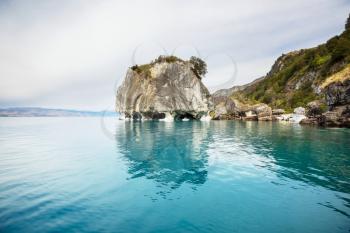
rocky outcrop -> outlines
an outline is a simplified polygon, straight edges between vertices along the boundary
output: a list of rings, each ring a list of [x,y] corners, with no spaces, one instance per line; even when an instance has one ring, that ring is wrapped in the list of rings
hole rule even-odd
[[[349,65],[342,70],[332,75],[325,80],[321,86],[322,92],[325,96],[324,103],[320,101],[313,101],[307,104],[307,118],[301,122],[304,124],[310,124],[326,126],[331,127],[350,127],[350,67]]]
[[[320,116],[319,124],[323,126],[336,127],[350,127],[350,105],[346,105],[348,106],[342,106],[334,107],[332,111],[328,111],[322,114],[321,118]]]
[[[264,103],[260,104],[254,105],[251,107],[251,111],[253,111],[257,116],[259,121],[268,121],[272,120],[272,111],[271,106],[270,108],[267,104],[263,104]]]
[[[316,117],[320,115],[324,112],[323,105],[323,103],[321,101],[317,100],[316,101],[312,101],[307,104],[306,109],[306,116],[309,117]]]
[[[348,79],[343,82],[339,81],[332,83],[327,86],[326,86],[324,91],[326,99],[327,105],[332,107],[337,106],[350,104],[350,73],[348,77]]]
[[[247,105],[240,102],[238,100],[226,97],[221,97],[220,99],[216,98],[215,105],[215,109],[211,113],[212,118],[215,120],[232,120],[237,119],[250,121],[254,120],[267,121],[272,120],[272,109],[268,105],[264,104]]]
[[[227,120],[240,119],[241,115],[241,109],[242,107],[238,101],[227,97],[221,96],[223,97],[216,98],[218,97],[214,97],[213,99],[215,106],[215,110],[211,111],[211,115],[212,119],[217,120]]]
[[[305,113],[306,117],[300,121],[300,124],[304,124],[319,125],[321,121],[322,117],[321,118],[323,111],[324,113],[323,104],[321,101],[316,100],[316,101],[309,102],[306,107]]]
[[[209,92],[202,82],[200,77],[194,68],[193,64],[189,61],[184,61],[173,56],[171,60],[166,57],[160,57],[156,61],[146,65],[140,66],[135,66],[128,69],[126,76],[122,84],[118,89],[116,99],[116,110],[122,114],[128,119],[139,120],[156,119],[177,120],[181,120],[185,118],[192,119],[200,119],[207,115],[212,105]]]

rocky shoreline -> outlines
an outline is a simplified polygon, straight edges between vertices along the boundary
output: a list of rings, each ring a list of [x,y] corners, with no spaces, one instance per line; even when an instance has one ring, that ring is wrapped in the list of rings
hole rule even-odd
[[[192,61],[185,61],[175,57],[161,56],[149,64],[129,68],[122,84],[118,89],[116,99],[116,109],[120,114],[120,119],[137,121],[150,120],[170,121],[193,120],[199,120],[203,121],[216,120],[272,121],[284,121],[296,123],[332,127],[350,127],[350,71],[350,66],[341,71],[342,79],[333,79],[320,87],[319,92],[325,98],[309,102],[305,107],[297,107],[292,111],[279,108],[271,108],[268,104],[262,103],[249,104],[240,101],[235,97],[235,93],[244,91],[264,80],[263,78],[240,87],[236,87],[226,90],[220,90],[211,94],[201,81],[202,77]]]
[[[209,113],[213,120],[234,120],[257,121],[284,121],[303,124],[304,125],[313,125],[331,127],[346,127],[350,128],[350,79],[345,82],[337,82],[333,83],[323,90],[325,94],[325,101],[319,100],[309,102],[306,107],[298,107],[294,109],[293,113],[288,113],[283,109],[273,109],[266,104],[262,103],[253,105],[244,104],[228,96],[213,96],[214,107],[216,108]]]

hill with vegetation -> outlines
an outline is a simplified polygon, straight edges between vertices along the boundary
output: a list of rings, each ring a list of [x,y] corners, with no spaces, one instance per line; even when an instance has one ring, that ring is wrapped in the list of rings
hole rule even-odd
[[[264,77],[247,85],[243,88],[236,88],[237,90],[230,93],[230,97],[243,103],[250,104],[264,103],[275,109],[284,109],[290,113],[295,107],[306,107],[309,102],[319,100],[326,110],[325,90],[328,85],[337,81],[343,81],[349,79],[350,59],[350,16],[346,23],[345,30],[343,33],[330,39],[325,43],[313,48],[296,51],[285,54],[278,58],[268,74]],[[221,89],[218,93],[224,93]]]

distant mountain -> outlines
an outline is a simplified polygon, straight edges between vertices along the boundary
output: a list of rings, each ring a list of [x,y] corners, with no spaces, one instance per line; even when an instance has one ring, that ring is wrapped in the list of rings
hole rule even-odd
[[[59,109],[53,109],[34,107],[15,107],[11,108],[0,108],[0,117],[96,117],[105,116],[112,117],[117,116],[117,112],[105,111],[81,111],[77,110]]]

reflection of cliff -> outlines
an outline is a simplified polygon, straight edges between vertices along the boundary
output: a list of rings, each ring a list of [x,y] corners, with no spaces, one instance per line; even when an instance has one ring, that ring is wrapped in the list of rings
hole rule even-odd
[[[148,179],[152,179],[162,184],[174,188],[178,187],[183,183],[188,183],[198,185],[205,183],[207,176],[207,156],[206,152],[208,144],[208,134],[207,130],[208,124],[201,122],[179,122],[175,123],[155,122],[144,122],[140,123],[134,122],[125,122],[125,124],[120,124],[116,131],[116,141],[118,146],[129,162],[129,167],[128,171],[131,175],[131,178],[145,177]]]

